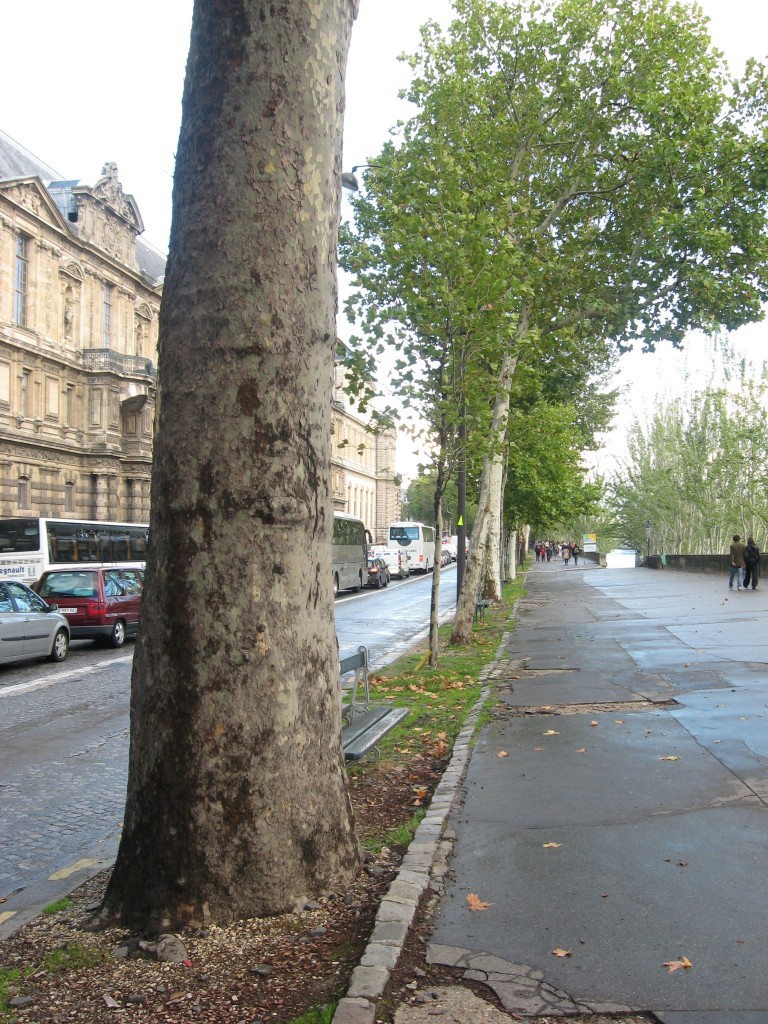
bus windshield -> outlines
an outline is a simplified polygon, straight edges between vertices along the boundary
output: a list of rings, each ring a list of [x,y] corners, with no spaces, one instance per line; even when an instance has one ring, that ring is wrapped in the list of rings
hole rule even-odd
[[[390,539],[398,542],[404,544],[419,540],[419,526],[394,526],[390,528]]]

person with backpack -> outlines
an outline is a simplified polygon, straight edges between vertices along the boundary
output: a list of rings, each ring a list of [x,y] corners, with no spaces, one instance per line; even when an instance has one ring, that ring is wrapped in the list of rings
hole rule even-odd
[[[751,590],[757,589],[758,578],[759,574],[760,552],[754,541],[753,537],[749,536],[744,549],[744,568],[743,587],[746,591],[751,583]]]

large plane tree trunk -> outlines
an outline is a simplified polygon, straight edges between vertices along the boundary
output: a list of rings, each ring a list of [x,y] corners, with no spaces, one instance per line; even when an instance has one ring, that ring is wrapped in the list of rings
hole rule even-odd
[[[280,913],[356,873],[358,854],[340,744],[340,709],[331,576],[330,403],[335,342],[336,262],[344,69],[357,0],[263,3],[256,0],[196,0],[177,161],[170,257],[161,313],[159,365],[160,402],[153,467],[150,548],[142,622],[133,665],[128,795],[122,839],[104,911],[146,930]]]

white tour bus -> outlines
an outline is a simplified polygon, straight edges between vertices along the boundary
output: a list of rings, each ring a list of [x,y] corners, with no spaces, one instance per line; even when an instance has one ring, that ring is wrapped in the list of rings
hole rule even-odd
[[[41,517],[15,517],[0,519],[0,579],[15,579],[32,586],[48,569],[120,565],[141,568],[145,567],[149,528],[147,524],[105,522]]]
[[[418,522],[400,522],[389,525],[389,546],[397,544],[406,551],[409,557],[411,571],[419,570],[425,573],[433,569],[435,562],[435,529]]]
[[[357,517],[334,511],[334,524],[332,546],[332,563],[334,596],[343,589],[356,589],[362,587],[368,580],[368,545],[371,540],[370,532],[365,528],[364,522]]]

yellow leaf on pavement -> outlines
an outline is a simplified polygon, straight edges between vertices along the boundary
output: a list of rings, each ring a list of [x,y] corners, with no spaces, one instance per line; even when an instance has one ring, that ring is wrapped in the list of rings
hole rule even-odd
[[[542,844],[543,848],[560,848],[562,844],[555,842],[549,842],[551,843],[546,843]]]
[[[486,910],[491,904],[480,899],[477,894],[471,894],[466,897],[471,911],[477,911]]]
[[[552,951],[553,955],[561,958],[568,957],[572,957],[572,952],[573,951],[559,948],[557,948]]]
[[[678,970],[683,969],[688,969],[692,968],[692,964],[687,957],[683,956],[678,960],[666,962],[662,965],[668,968],[668,973],[673,973]]]
[[[676,761],[680,759],[679,757],[674,755],[669,755],[671,756],[663,756],[659,759],[662,761]]]
[[[497,753],[497,756],[500,758],[508,757],[509,755],[507,752],[502,750]]]

